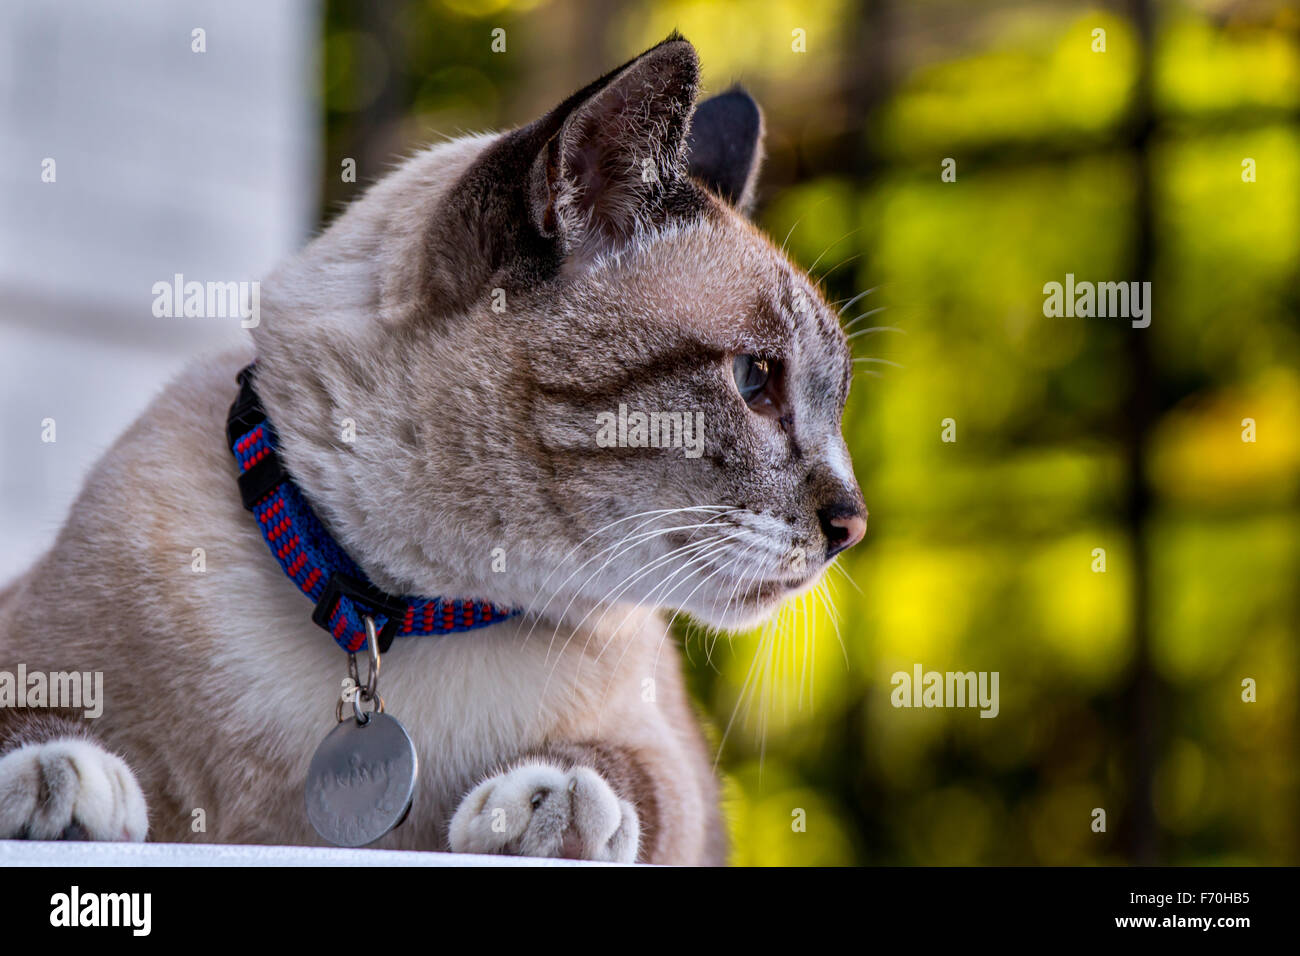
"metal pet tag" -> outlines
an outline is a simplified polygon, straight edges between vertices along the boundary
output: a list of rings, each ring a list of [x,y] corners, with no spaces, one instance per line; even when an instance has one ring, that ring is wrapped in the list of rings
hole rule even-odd
[[[404,819],[412,803],[417,774],[417,754],[409,734],[397,719],[375,710],[363,724],[350,717],[341,721],[320,745],[312,758],[305,787],[307,816],[319,835],[334,845],[357,848],[372,843],[399,825]]]

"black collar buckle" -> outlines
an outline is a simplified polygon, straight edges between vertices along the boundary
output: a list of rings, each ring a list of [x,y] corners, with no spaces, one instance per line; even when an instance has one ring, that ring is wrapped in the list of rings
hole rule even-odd
[[[341,572],[333,572],[330,577],[312,615],[313,622],[328,631],[330,619],[341,597],[347,597],[364,610],[368,609],[386,617],[384,625],[378,632],[378,649],[381,654],[386,654],[406,616],[407,604],[368,583]]]

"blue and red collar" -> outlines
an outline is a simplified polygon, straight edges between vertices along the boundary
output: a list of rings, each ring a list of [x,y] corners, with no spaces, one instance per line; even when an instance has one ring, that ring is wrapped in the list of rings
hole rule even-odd
[[[374,586],[324,527],[282,464],[276,450],[275,434],[252,384],[253,365],[247,366],[236,377],[241,389],[228,417],[227,440],[239,466],[239,486],[244,506],[254,514],[264,539],[287,576],[316,604],[311,620],[329,632],[343,649],[354,654],[366,648],[365,616],[373,617],[378,636],[380,653],[386,653],[395,637],[435,635],[472,630],[502,621],[519,613],[484,602],[390,595]]]

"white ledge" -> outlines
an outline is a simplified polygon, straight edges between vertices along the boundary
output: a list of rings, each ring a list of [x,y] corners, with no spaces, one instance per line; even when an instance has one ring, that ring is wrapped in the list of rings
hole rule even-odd
[[[286,846],[141,843],[8,841],[0,840],[0,867],[210,867],[289,866],[342,867],[373,866],[390,867],[538,866],[547,867],[614,865],[560,859],[382,850]]]

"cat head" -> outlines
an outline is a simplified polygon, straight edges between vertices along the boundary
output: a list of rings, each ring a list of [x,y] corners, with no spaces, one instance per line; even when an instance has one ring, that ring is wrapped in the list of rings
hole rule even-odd
[[[746,217],[761,159],[762,117],[749,95],[735,89],[697,105],[698,63],[694,47],[676,35],[574,94],[538,121],[510,132],[454,139],[417,155],[369,191],[302,253],[263,284],[257,386],[281,437],[285,461],[331,529],[380,586],[396,592],[478,598],[549,614],[600,603],[639,603],[684,610],[717,627],[750,624],[817,580],[835,554],[862,538],[867,515],[839,427],[853,368],[844,333],[817,289]]]

